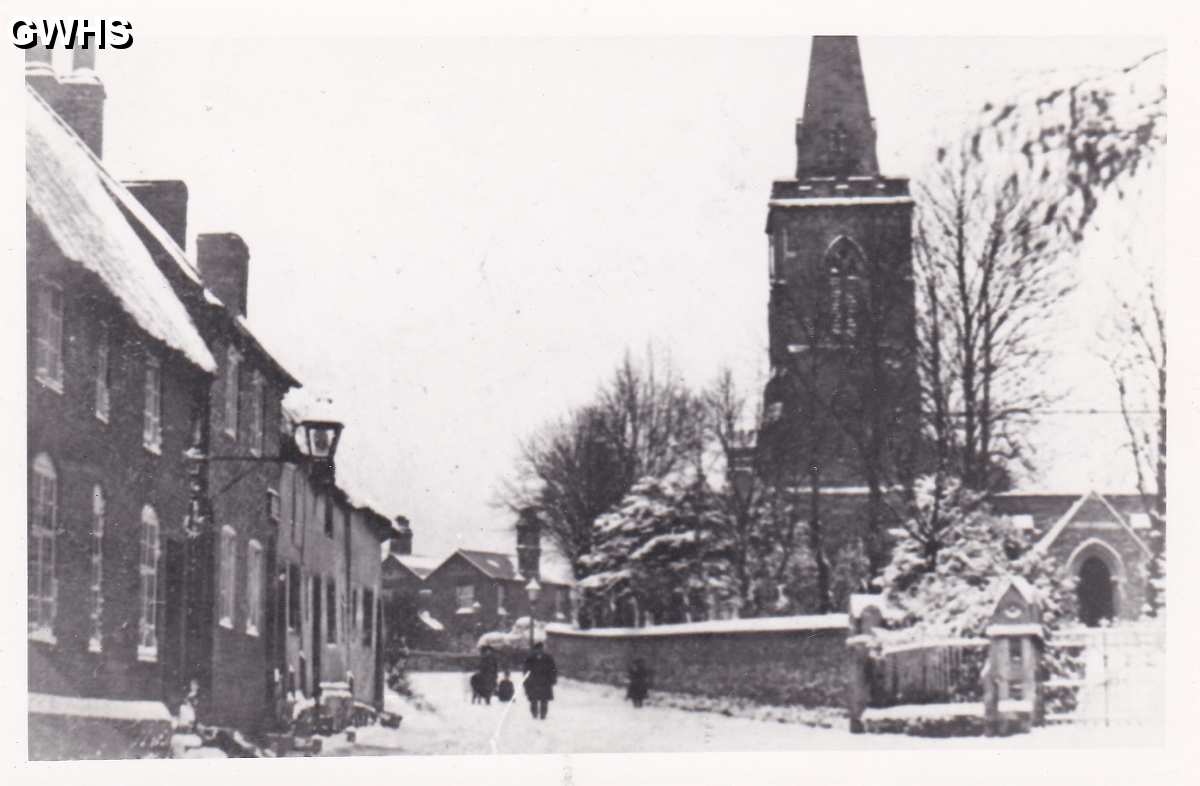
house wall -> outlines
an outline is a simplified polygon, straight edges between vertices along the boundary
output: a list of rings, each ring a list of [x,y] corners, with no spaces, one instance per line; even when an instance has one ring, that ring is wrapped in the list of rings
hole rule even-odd
[[[347,671],[354,676],[353,684],[354,696],[357,701],[372,704],[376,698],[376,646],[381,620],[380,610],[381,578],[380,552],[381,536],[372,524],[369,512],[359,509],[350,509],[348,520],[348,596],[352,604],[346,616],[347,635],[345,648],[347,655]],[[365,591],[371,594],[370,606],[366,600]],[[369,614],[371,622],[370,626],[365,622]]]
[[[57,605],[53,644],[29,640],[28,688],[31,693],[176,703],[182,683],[183,634],[177,623],[182,605],[182,563],[176,559],[184,547],[183,523],[188,510],[189,489],[186,464],[179,458],[191,443],[192,427],[208,377],[136,326],[94,274],[66,261],[36,218],[27,217],[27,393],[28,399],[27,444],[31,479],[34,457],[44,452],[52,459],[57,475],[58,532],[55,542]],[[33,325],[35,287],[43,277],[61,284],[63,297],[63,383],[61,393],[36,379]],[[138,658],[139,621],[141,614],[141,518],[144,505],[153,506],[161,528],[156,620],[158,651],[155,659]],[[103,541],[103,592],[101,652],[88,651],[92,625],[91,573],[93,489],[98,484],[104,492],[106,517]],[[152,354],[161,362],[162,398],[162,447],[157,454],[143,446],[144,377],[146,358]],[[110,408],[107,424],[95,415],[96,347],[101,323],[108,327]]]
[[[424,584],[421,578],[392,558],[382,561],[381,570],[382,603],[385,637],[385,658],[389,660],[397,656],[402,644],[409,649],[426,650],[438,649],[442,638],[418,620],[419,606],[419,593]]]
[[[236,461],[210,461],[208,487],[211,504],[208,562],[211,585],[207,607],[212,620],[206,631],[211,638],[210,658],[199,666],[202,677],[198,718],[208,723],[256,731],[266,723],[273,702],[274,674],[270,635],[277,585],[270,577],[276,575],[274,561],[277,526],[268,513],[269,491],[278,491],[279,466],[270,462]],[[209,388],[209,456],[250,456],[249,414],[252,403],[252,373],[261,371],[264,383],[263,442],[261,456],[278,456],[280,447],[281,399],[287,388],[258,353],[234,333],[227,321],[210,318],[201,329],[219,364],[218,376]],[[219,537],[225,526],[233,527],[236,535],[236,560],[234,574],[234,615],[230,628],[220,623],[218,580],[222,571]],[[248,553],[251,540],[261,545],[264,562],[258,633],[248,630]],[[238,416],[232,435],[226,432],[224,405],[225,380],[231,370],[227,350],[232,344],[241,353]]]
[[[613,629],[576,630],[554,625],[547,630],[547,651],[555,658],[561,677],[626,686],[628,670],[634,658],[642,658],[652,673],[651,689],[724,698],[737,697],[765,704],[798,704],[808,706],[843,706],[845,701],[845,674],[847,623],[845,614],[830,614],[825,623],[788,630],[755,630],[750,620],[746,630],[723,632],[668,631],[666,626],[645,630]]]
[[[495,579],[486,575],[463,556],[455,553],[425,579],[425,584],[432,592],[430,611],[447,629],[449,645],[454,651],[466,652],[474,650],[478,637],[487,632],[509,630],[516,619],[529,614],[530,609],[524,581]],[[555,614],[554,593],[569,592],[564,585],[546,582],[535,608],[535,619],[544,621],[569,618],[569,612],[559,619]],[[456,589],[461,585],[474,586],[475,599],[480,605],[478,612],[470,612],[458,608]],[[498,607],[498,589],[504,586],[506,614],[500,614]]]
[[[286,577],[280,584],[284,611],[289,607],[289,594],[299,593],[300,620],[297,626],[287,619],[283,627],[284,650],[279,665],[287,690],[305,696],[313,697],[321,685],[329,686],[347,682],[350,674],[354,679],[354,699],[372,704],[378,696],[376,658],[376,647],[380,631],[380,537],[365,511],[350,507],[332,491],[314,486],[305,470],[294,465],[285,465],[281,478],[281,520],[277,551],[277,573]],[[337,592],[335,641],[329,641],[327,589],[331,580]],[[371,637],[367,639],[362,590],[370,590],[375,597]],[[326,508],[332,506],[332,533],[326,532]],[[314,602],[314,587],[320,587],[320,602]],[[300,585],[292,583],[298,569]],[[351,603],[357,597],[357,612]]]

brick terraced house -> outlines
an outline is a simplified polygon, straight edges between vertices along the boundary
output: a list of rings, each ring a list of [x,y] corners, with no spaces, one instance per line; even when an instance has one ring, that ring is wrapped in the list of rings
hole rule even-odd
[[[54,109],[66,102],[74,107],[66,116],[80,117],[80,90],[98,115],[104,92],[89,69],[59,80],[47,63],[33,62],[29,70],[26,110],[29,518],[28,523],[28,631],[30,758],[112,757],[161,747],[171,732],[166,702],[186,679],[185,608],[190,601],[185,581],[191,478],[183,453],[195,446],[217,364],[194,322],[151,257],[161,251],[155,231],[125,209],[133,197],[105,170],[94,149]],[[99,129],[95,117],[83,128]]]
[[[105,93],[89,50],[77,51],[70,74],[59,75],[44,47],[26,53],[26,121],[29,509],[29,706],[31,759],[115,757],[163,751],[174,715],[189,695],[199,722],[255,733],[283,725],[288,673],[301,661],[298,646],[289,660],[289,572],[294,564],[319,573],[322,602],[321,644],[309,666],[313,687],[336,683],[356,699],[380,705],[380,544],[391,530],[388,519],[333,484],[331,456],[319,498],[328,502],[304,527],[334,527],[329,550],[315,561],[294,560],[291,531],[281,532],[281,480],[305,476],[319,466],[299,449],[282,408],[283,396],[300,383],[262,346],[247,322],[248,247],[235,233],[197,235],[195,262],[186,255],[188,190],[182,181],[119,182],[100,162]]]

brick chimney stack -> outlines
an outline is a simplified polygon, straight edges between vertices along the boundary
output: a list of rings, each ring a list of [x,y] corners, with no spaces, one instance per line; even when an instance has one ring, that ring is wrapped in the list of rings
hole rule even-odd
[[[36,90],[57,115],[72,129],[97,157],[102,156],[103,128],[103,111],[106,94],[103,86],[95,71],[96,51],[91,48],[73,50],[73,70],[62,77],[55,73],[52,63],[52,53],[43,44],[26,51],[26,83]],[[94,39],[88,39],[87,46],[96,46]]]
[[[205,286],[215,294],[228,309],[242,316],[247,315],[247,295],[249,252],[246,243],[236,233],[208,233],[196,235],[196,256],[200,274]]]
[[[127,188],[168,233],[181,249],[186,248],[188,190],[186,184],[179,180],[149,180],[145,181],[124,181]]]
[[[403,516],[397,516],[394,521],[389,549],[391,554],[398,555],[412,555],[412,531],[407,518]]]

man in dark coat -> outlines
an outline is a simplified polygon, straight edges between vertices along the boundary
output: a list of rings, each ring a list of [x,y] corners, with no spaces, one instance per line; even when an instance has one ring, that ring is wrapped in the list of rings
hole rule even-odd
[[[499,667],[495,652],[490,646],[486,645],[481,648],[481,658],[478,672],[479,678],[479,692],[486,703],[490,704],[490,700],[496,689]]]
[[[526,695],[530,702],[532,716],[536,719],[545,719],[548,711],[548,702],[553,700],[553,687],[557,680],[557,669],[553,658],[545,652],[542,643],[536,642],[524,665],[524,671],[527,676],[524,683]]]
[[[627,696],[632,702],[635,708],[641,707],[648,693],[649,673],[644,661],[640,658],[635,658],[628,672],[628,681]]]

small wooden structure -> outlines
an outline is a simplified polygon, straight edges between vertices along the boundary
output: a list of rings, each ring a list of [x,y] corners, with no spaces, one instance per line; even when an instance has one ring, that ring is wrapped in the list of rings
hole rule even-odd
[[[999,735],[1019,731],[1026,732],[1035,724],[1041,725],[1043,715],[1040,688],[1038,681],[1039,661],[1044,638],[1041,610],[1036,591],[1029,583],[1018,577],[1010,577],[993,608],[986,634],[990,642],[988,661],[984,669],[984,706],[987,735]]]

